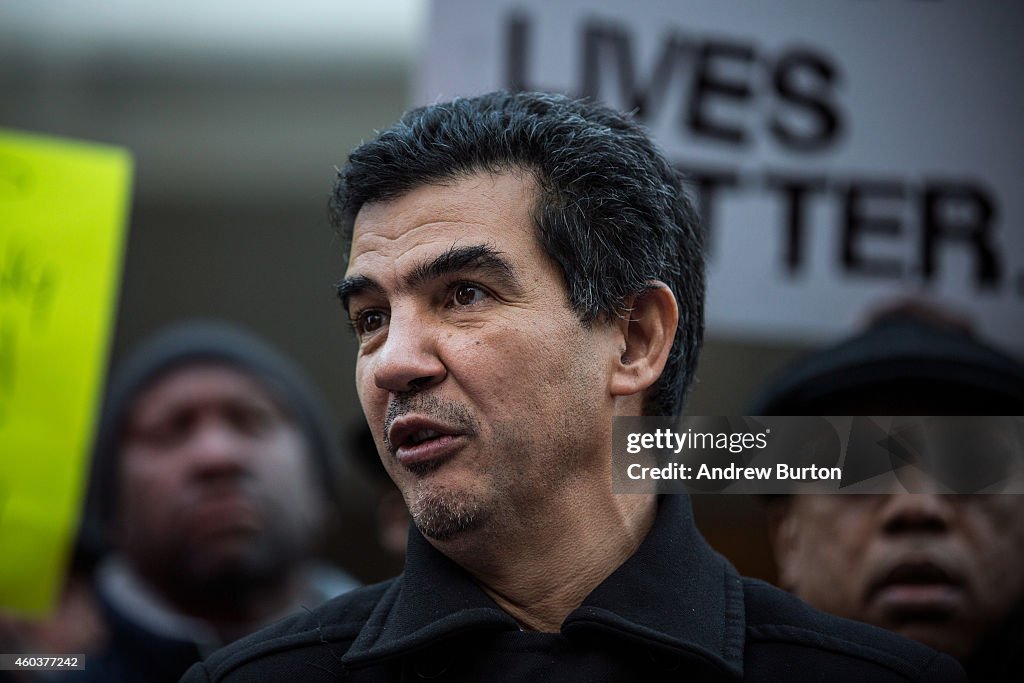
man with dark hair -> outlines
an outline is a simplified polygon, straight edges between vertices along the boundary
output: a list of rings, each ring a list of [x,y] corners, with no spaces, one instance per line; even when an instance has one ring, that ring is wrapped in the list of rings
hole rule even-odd
[[[108,640],[98,654],[89,654],[86,671],[71,674],[72,680],[174,682],[201,656],[302,607],[312,607],[356,585],[343,573],[312,562],[313,545],[334,492],[337,454],[336,435],[316,393],[296,366],[267,344],[240,329],[220,323],[193,321],[172,326],[145,341],[119,366],[110,383],[95,451],[84,535],[89,547],[107,550],[95,574]]]
[[[353,152],[332,195],[332,215],[343,236],[351,241],[358,213],[363,206],[396,198],[417,187],[441,184],[482,174],[522,173],[533,184],[529,204],[540,248],[560,269],[568,303],[583,325],[622,315],[630,299],[656,286],[667,286],[679,304],[679,323],[664,371],[647,394],[643,415],[675,415],[681,411],[685,394],[692,381],[703,337],[704,288],[703,231],[691,202],[686,199],[676,173],[637,124],[608,109],[551,96],[497,94],[412,110],[398,124]],[[345,300],[353,283],[344,281],[338,293]]]
[[[350,246],[347,274],[337,288],[359,340],[356,377],[358,394],[384,464],[413,513],[404,574],[282,623],[215,655],[190,671],[189,681],[282,679],[376,681],[428,678],[464,681],[734,679],[958,680],[956,665],[942,655],[876,630],[826,617],[772,587],[745,580],[696,533],[687,497],[612,494],[610,453],[613,416],[678,413],[693,375],[702,336],[703,263],[701,227],[675,173],[636,122],[599,105],[556,95],[495,93],[416,109],[352,154],[334,190],[333,213]]]

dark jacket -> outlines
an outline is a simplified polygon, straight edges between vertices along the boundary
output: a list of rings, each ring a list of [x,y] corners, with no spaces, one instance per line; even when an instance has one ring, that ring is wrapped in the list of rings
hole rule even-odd
[[[198,643],[158,635],[146,629],[105,601],[103,605],[108,631],[108,646],[94,656],[87,655],[85,671],[72,672],[66,677],[67,682],[124,683],[171,683],[179,678],[191,665],[200,660],[201,654]]]
[[[101,651],[86,654],[86,670],[68,672],[56,681],[110,683],[173,683],[179,680],[189,667],[226,643],[211,626],[199,619],[178,613],[155,593],[122,561],[109,558],[101,564],[96,577],[97,597],[102,608],[107,634]],[[319,566],[310,567],[300,602],[292,607],[299,609],[300,605],[313,606],[358,585],[346,574],[331,567]],[[292,613],[291,607],[280,615]]]
[[[825,615],[766,583],[740,578],[733,567],[707,545],[694,526],[688,498],[681,496],[663,496],[654,525],[638,551],[597,588],[565,620],[559,634],[525,632],[485,594],[461,568],[431,546],[416,530],[411,531],[406,568],[401,577],[343,595],[318,609],[289,618],[217,652],[187,673],[183,681],[401,681],[422,679],[472,681],[724,681],[742,679],[761,681],[963,681],[963,671],[952,658],[877,628]]]

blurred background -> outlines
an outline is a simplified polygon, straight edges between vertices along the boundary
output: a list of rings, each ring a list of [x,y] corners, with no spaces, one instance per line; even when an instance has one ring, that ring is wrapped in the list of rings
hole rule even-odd
[[[521,86],[589,94],[638,113],[680,165],[696,172],[695,196],[715,215],[708,335],[688,413],[696,415],[744,415],[756,388],[790,360],[853,331],[871,305],[903,295],[945,298],[958,311],[969,307],[1002,347],[1009,348],[1024,319],[1019,194],[1005,190],[1022,180],[1019,122],[1024,116],[1019,76],[1005,76],[1021,64],[1021,43],[1003,36],[1023,25],[1021,5],[933,0],[800,2],[780,0],[752,11],[746,3],[646,2],[626,11],[609,2],[568,2],[553,10],[535,2],[468,2],[299,0],[255,4],[238,0],[182,0],[175,2],[53,0],[40,2],[0,2],[0,126],[125,146],[135,155],[135,185],[111,363],[147,334],[181,317],[210,316],[244,324],[288,352],[315,378],[346,432],[362,420],[352,383],[355,345],[331,286],[342,274],[340,246],[326,218],[326,200],[335,170],[353,147],[418,103],[484,89]],[[747,573],[772,578],[758,506],[737,496],[703,496],[697,503],[699,522],[710,539]],[[383,578],[400,567],[376,546],[365,471],[347,469],[345,521],[329,554],[363,581]],[[931,229],[923,217],[929,189],[950,187],[950,206],[932,201]],[[935,246],[941,277],[928,270],[929,236],[951,243],[950,256]],[[995,276],[983,266],[986,248],[997,251]],[[957,69],[928,65],[938,51]],[[766,255],[756,267],[743,265],[752,253]]]

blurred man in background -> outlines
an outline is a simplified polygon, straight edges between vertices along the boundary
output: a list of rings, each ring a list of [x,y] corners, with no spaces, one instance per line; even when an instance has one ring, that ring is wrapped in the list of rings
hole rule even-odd
[[[97,590],[108,624],[108,641],[98,656],[87,657],[86,678],[105,681],[174,681],[204,654],[296,609],[313,606],[355,585],[345,574],[313,564],[312,550],[335,489],[336,438],[317,395],[296,367],[270,346],[240,330],[215,323],[191,322],[171,327],[147,341],[124,362],[110,384],[97,444],[85,530],[87,540],[110,549],[97,571]]]
[[[1019,680],[1024,644],[1024,495],[942,495],[906,492],[892,495],[797,495],[774,498],[769,502],[773,542],[781,585],[819,609],[893,630],[960,658],[973,681]],[[913,306],[886,311],[864,334],[798,362],[765,391],[750,412],[759,415],[1024,415],[1024,369],[1018,362],[977,341],[964,324],[932,309]],[[1020,461],[1021,433],[1001,445],[993,438],[972,441],[973,447],[985,452],[956,452],[966,474],[997,448],[1016,448],[1012,456]],[[990,433],[1004,425],[991,420]]]

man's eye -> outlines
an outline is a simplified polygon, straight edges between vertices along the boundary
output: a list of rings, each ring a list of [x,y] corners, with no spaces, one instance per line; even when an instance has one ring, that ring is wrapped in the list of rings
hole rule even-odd
[[[168,449],[183,443],[195,429],[195,416],[188,412],[179,412],[156,421],[141,425],[136,425],[130,429],[129,437],[151,448]]]
[[[225,412],[228,419],[239,431],[248,434],[260,434],[268,432],[274,423],[274,414],[270,411],[259,406],[238,404],[226,407]]]
[[[371,334],[381,328],[386,323],[386,317],[384,313],[378,310],[368,310],[359,313],[354,319],[353,322],[357,335],[361,337],[367,334]]]
[[[478,286],[467,284],[459,284],[453,289],[452,300],[455,305],[462,306],[470,306],[479,303],[488,296],[485,290]]]

